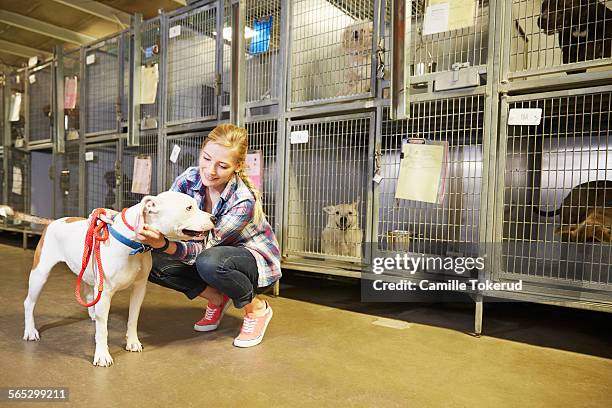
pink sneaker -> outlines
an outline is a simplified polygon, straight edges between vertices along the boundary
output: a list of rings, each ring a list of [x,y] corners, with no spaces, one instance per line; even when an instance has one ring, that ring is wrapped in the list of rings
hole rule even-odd
[[[204,317],[194,324],[194,330],[204,332],[215,330],[218,326],[225,312],[231,303],[231,299],[225,295],[223,295],[223,301],[221,305],[215,305],[209,302],[205,311]]]
[[[267,327],[273,315],[273,311],[267,302],[266,303],[267,308],[264,315],[260,317],[256,316],[251,313],[247,314],[244,319],[240,334],[235,339],[233,343],[235,346],[245,348],[257,345],[262,341]]]

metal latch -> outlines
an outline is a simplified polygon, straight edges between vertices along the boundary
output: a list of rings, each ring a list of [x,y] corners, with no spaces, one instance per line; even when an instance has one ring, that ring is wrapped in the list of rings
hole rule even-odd
[[[453,72],[453,76],[452,80],[455,82],[459,80],[459,70],[463,68],[467,68],[471,65],[470,64],[469,62],[464,62],[460,63],[456,63],[452,64],[451,68]]]

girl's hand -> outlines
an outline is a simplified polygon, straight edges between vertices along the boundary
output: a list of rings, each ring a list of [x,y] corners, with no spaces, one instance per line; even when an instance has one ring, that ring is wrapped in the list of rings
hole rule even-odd
[[[165,244],[166,240],[165,236],[155,229],[147,224],[143,224],[141,228],[137,234],[137,239],[144,244],[148,245],[154,248],[162,248]]]

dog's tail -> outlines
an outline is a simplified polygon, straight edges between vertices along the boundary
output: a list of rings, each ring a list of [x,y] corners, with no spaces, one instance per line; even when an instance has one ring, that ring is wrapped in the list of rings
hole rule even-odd
[[[44,218],[27,214],[13,210],[12,207],[4,205],[0,205],[0,217],[9,218],[17,221],[35,223],[33,224],[47,225],[53,222],[53,219]]]

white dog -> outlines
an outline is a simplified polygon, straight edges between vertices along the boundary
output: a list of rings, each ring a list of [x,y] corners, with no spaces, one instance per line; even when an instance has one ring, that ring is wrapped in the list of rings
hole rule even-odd
[[[144,222],[156,229],[170,239],[179,240],[203,239],[205,233],[213,228],[214,217],[198,208],[196,201],[188,195],[176,192],[165,192],[155,196],[147,196],[138,204],[126,210],[124,216],[117,214],[112,225],[114,231],[100,247],[100,251],[104,275],[103,289],[99,302],[88,309],[89,315],[96,323],[94,366],[110,366],[113,362],[107,344],[107,322],[112,296],[118,291],[133,285],[130,302],[126,337],[127,341],[126,350],[142,352],[142,346],[137,335],[137,321],[146,289],[147,280],[152,264],[150,252],[131,253],[137,245],[142,245],[136,239],[136,232]],[[59,262],[65,262],[74,273],[80,273],[86,235],[90,221],[82,218],[63,218],[50,223],[42,236],[35,251],[33,266],[30,276],[28,295],[24,302],[25,320],[24,340],[39,340],[39,334],[35,326],[33,312],[36,302],[53,266]],[[95,261],[92,257],[83,276],[83,281],[87,302],[90,303],[94,298],[98,285],[92,266]],[[117,238],[116,232],[123,236],[132,247]]]
[[[358,21],[344,28],[342,36],[342,47],[347,56],[347,62],[348,68],[345,73],[346,83],[343,90],[343,95],[350,95],[370,92],[370,83],[369,74],[371,62],[372,50],[372,37],[373,25],[371,21]]]
[[[359,201],[349,204],[341,204],[324,207],[323,211],[328,214],[327,226],[322,230],[322,248],[324,253],[334,255],[347,256],[361,258],[362,232],[359,223],[359,214],[358,209],[359,205]]]

